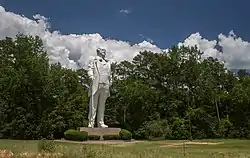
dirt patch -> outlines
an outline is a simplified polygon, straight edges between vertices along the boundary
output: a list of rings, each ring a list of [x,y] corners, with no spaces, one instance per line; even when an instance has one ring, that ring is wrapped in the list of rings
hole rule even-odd
[[[123,143],[121,144],[111,144],[111,146],[118,147],[125,147],[130,146],[136,143]]]
[[[10,151],[8,150],[0,150],[0,158],[12,158],[14,154]]]
[[[14,155],[11,151],[5,150],[0,150],[0,158],[12,158],[16,157],[25,158],[42,158],[53,157],[58,158],[62,158],[65,156],[61,153],[34,153],[28,152],[16,154]]]
[[[161,146],[162,147],[177,147],[185,145],[216,145],[224,143],[222,142],[198,142],[188,141],[190,142],[186,142],[174,143],[167,143]]]
[[[62,158],[65,156],[61,153],[31,153],[27,152],[25,153],[21,153],[15,156],[22,158],[51,158],[49,157],[58,158]]]
[[[222,142],[185,142],[185,144],[199,144],[197,145],[202,144],[211,145],[215,145],[222,144]]]
[[[130,141],[132,142],[126,142],[113,144],[109,144],[112,146],[119,147],[125,147],[133,145],[138,143],[145,142],[143,141]]]

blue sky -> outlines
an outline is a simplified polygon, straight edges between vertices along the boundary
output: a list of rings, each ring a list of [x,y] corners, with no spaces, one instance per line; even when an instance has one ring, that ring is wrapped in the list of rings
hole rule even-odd
[[[218,33],[228,34],[232,29],[237,36],[249,41],[250,39],[250,23],[249,18],[250,12],[249,8],[250,4],[249,0],[218,0],[208,0],[210,1],[200,0],[104,0],[36,0],[0,0],[0,5],[4,6],[6,10],[29,17],[38,13],[48,18],[54,30],[58,30],[64,34],[77,33],[75,34],[90,33],[99,33],[103,36],[135,43],[142,41],[143,39],[140,34],[152,39],[160,48],[165,48],[182,41],[192,33],[199,32],[205,38],[210,39],[217,39]],[[129,14],[119,12],[123,9],[129,10]]]

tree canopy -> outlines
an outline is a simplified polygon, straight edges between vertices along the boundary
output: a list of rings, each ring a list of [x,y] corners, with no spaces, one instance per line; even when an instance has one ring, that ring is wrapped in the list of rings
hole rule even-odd
[[[131,131],[136,139],[152,139],[156,138],[173,139],[223,138],[250,138],[250,76],[245,70],[240,70],[237,77],[216,59],[211,57],[203,59],[202,54],[197,47],[181,47],[173,46],[168,53],[141,52],[130,61],[112,64],[112,72],[113,84],[111,88],[111,95],[106,104],[105,119],[108,125],[127,129]],[[28,36],[19,34],[14,38],[7,38],[0,41],[0,138],[24,139],[55,138],[63,138],[63,132],[69,129],[87,125],[88,104],[87,89],[82,85],[90,83],[85,69],[73,70],[64,68],[59,64],[50,64],[40,38],[36,36]]]

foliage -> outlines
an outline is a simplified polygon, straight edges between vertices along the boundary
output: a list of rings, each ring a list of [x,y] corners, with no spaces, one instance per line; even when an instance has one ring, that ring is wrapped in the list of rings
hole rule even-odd
[[[219,124],[218,131],[219,137],[228,138],[228,137],[232,137],[234,129],[233,130],[233,125],[230,121],[229,118],[224,118],[226,119],[222,119]]]
[[[111,95],[107,101],[105,113],[105,122],[110,126],[118,127],[130,130],[136,139],[153,139],[157,138],[178,139],[228,138],[250,138],[250,74],[240,69],[236,75],[224,67],[223,63],[211,57],[203,56],[203,52],[199,51],[197,47],[173,46],[168,53],[156,53],[147,51],[141,52],[130,61],[124,61],[112,64],[112,73],[113,83],[110,89]],[[28,36],[19,34],[14,38],[7,38],[0,40],[0,137],[16,139],[37,139],[41,138],[56,139],[64,137],[64,131],[87,125],[88,105],[87,88],[82,84],[89,84],[89,78],[85,69],[73,70],[64,68],[58,63],[50,63],[41,39],[37,36]]]
[[[119,140],[120,138],[120,136],[118,135],[103,135],[103,139],[106,140]]]
[[[175,118],[171,126],[172,134],[170,137],[171,138],[174,139],[184,139],[184,140],[189,138],[188,126],[187,126],[185,122],[187,121],[184,119],[179,118]],[[169,137],[169,136],[165,135],[165,138],[168,139]]]
[[[66,140],[79,141],[86,141],[88,138],[88,133],[84,131],[79,131],[71,129],[70,129],[66,131],[65,131],[64,135]]]
[[[132,138],[132,133],[129,131],[125,129],[121,129],[120,133],[119,131],[119,136],[121,140],[131,140]]]
[[[63,137],[63,132],[67,129],[82,126],[86,118],[87,100],[86,91],[79,82],[78,76],[82,75],[84,80],[85,71],[75,71],[63,68],[60,64],[50,64],[43,47],[41,39],[36,36],[26,36],[19,34],[15,39],[7,38],[3,40],[0,40],[0,57],[1,61],[0,68],[0,132],[3,138],[24,139],[39,139],[40,137],[49,138],[59,138]]]
[[[144,138],[150,140],[155,139],[159,139],[159,138],[171,135],[171,132],[169,124],[167,120],[154,120],[146,122],[145,122],[143,126],[139,128],[137,132],[136,133],[136,138]],[[165,139],[164,137],[163,139]]]
[[[91,140],[100,140],[100,136],[98,135],[88,135],[88,139]]]
[[[49,140],[43,139],[39,141],[38,144],[38,151],[41,152],[55,152],[56,148],[56,145],[54,141],[53,140]]]
[[[142,138],[150,140],[154,140],[173,139],[187,139],[189,136],[189,131],[184,119],[176,118],[170,122],[166,120],[155,120],[146,122],[136,133],[136,137],[138,138]]]

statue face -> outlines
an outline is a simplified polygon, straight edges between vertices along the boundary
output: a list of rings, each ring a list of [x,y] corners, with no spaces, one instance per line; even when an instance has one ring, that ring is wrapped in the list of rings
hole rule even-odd
[[[103,58],[107,57],[106,56],[106,50],[102,48],[98,48],[97,51],[97,55]]]

